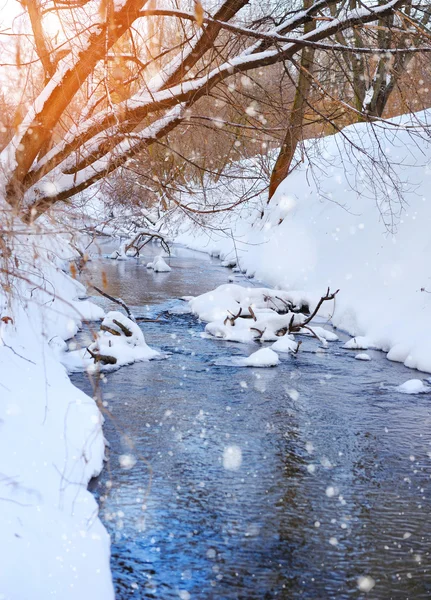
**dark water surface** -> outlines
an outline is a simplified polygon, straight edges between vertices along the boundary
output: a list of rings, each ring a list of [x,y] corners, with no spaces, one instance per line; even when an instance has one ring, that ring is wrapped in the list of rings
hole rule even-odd
[[[273,370],[216,366],[213,361],[224,356],[248,355],[259,347],[200,338],[204,326],[189,314],[168,316],[168,323],[146,323],[142,325],[148,344],[171,354],[166,360],[135,364],[109,374],[102,388],[114,420],[107,418],[104,433],[110,444],[110,462],[92,488],[101,503],[101,518],[112,537],[112,568],[118,600],[144,598],[175,599],[327,599],[331,598],[431,599],[430,551],[431,547],[431,398],[429,394],[410,396],[397,393],[394,388],[406,379],[426,376],[386,360],[384,354],[371,350],[372,362],[354,361],[354,352],[343,350],[340,343],[330,343],[327,352],[319,352],[316,341],[306,338],[297,357],[281,356],[281,364]],[[90,263],[86,276],[100,284],[103,269],[108,274],[108,291],[135,306],[137,315],[154,314],[184,306],[178,296],[199,294],[226,282],[231,273],[204,255],[176,248],[169,274],[147,272],[144,265],[154,251],[149,247],[143,261],[117,262],[101,259]],[[242,464],[236,471],[224,468],[223,453],[231,446],[242,451]],[[357,588],[359,576],[371,576],[376,585],[367,593]],[[131,470],[120,467],[119,456],[133,454],[138,460]],[[91,394],[91,387],[84,375],[73,375],[74,384]]]

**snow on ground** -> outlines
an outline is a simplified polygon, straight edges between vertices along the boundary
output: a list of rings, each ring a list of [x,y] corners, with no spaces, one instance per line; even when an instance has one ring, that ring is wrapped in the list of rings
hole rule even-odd
[[[13,279],[14,298],[0,291],[0,431],[0,597],[10,600],[44,600],[51,598],[93,600],[109,600],[114,597],[109,565],[110,539],[98,518],[98,506],[92,494],[87,491],[88,480],[101,471],[104,455],[103,418],[94,401],[72,385],[58,357],[64,346],[64,340],[74,336],[83,319],[101,319],[104,311],[89,302],[79,300],[86,290],[62,270],[72,252],[65,241],[50,235],[33,235],[21,235],[15,247],[16,267],[25,279]]]
[[[345,128],[341,133],[319,140],[306,141],[304,159],[282,184],[267,208],[264,192],[258,199],[240,206],[231,212],[206,218],[213,228],[207,231],[185,219],[178,225],[177,242],[220,258],[272,286],[288,290],[305,290],[310,298],[320,297],[328,287],[341,289],[336,299],[332,323],[358,339],[367,338],[366,346],[385,350],[389,359],[403,362],[406,366],[431,372],[431,274],[427,271],[431,260],[431,244],[428,225],[431,221],[431,140],[421,129],[420,122],[431,121],[431,111],[393,119],[402,129],[381,123],[372,130],[369,124],[361,123]],[[199,311],[203,320],[211,322],[223,317],[217,314],[217,302],[208,297],[207,307]],[[226,204],[228,200],[226,187],[220,184],[218,190],[206,192],[206,202]],[[189,197],[185,193],[180,201],[197,206],[196,194]],[[235,311],[236,303],[233,297],[225,309]],[[347,142],[346,138],[366,150],[361,152]],[[243,165],[252,168],[253,160]]]
[[[398,386],[396,390],[402,393],[409,394],[417,394],[431,392],[431,387],[426,385],[419,379],[411,379]]]
[[[125,365],[141,361],[146,361],[160,356],[159,352],[152,349],[146,344],[144,334],[138,325],[118,311],[111,311],[104,318],[101,325],[102,330],[96,334],[96,338],[88,348],[83,348],[62,353],[60,357],[61,362],[65,365],[69,372],[82,371],[92,372],[98,369],[105,371],[113,370]],[[108,356],[115,360],[115,364],[100,364],[96,365],[90,352],[96,355]]]
[[[166,263],[162,255],[157,255],[159,256],[155,257],[154,261],[147,264],[147,269],[153,269],[155,273],[156,272],[169,272],[172,270],[170,266]]]

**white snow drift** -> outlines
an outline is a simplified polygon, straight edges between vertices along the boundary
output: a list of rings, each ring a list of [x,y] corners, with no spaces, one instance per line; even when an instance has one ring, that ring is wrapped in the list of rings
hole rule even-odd
[[[392,120],[398,125],[380,123],[372,130],[369,124],[355,124],[335,135],[318,140],[307,140],[300,164],[281,185],[267,208],[265,191],[257,200],[243,204],[234,212],[207,218],[213,230],[203,230],[185,219],[181,224],[176,240],[184,245],[218,256],[273,286],[288,290],[305,290],[313,297],[320,296],[328,286],[339,289],[332,322],[361,341],[352,349],[378,348],[387,352],[389,359],[403,362],[406,366],[431,372],[431,278],[428,267],[431,262],[429,227],[431,216],[430,180],[431,176],[431,139],[421,129],[420,122],[431,121],[431,111]],[[206,202],[226,204],[227,184],[206,192]],[[214,302],[210,302],[204,321],[220,320]],[[238,197],[242,192],[243,182],[231,184]],[[346,142],[346,137],[366,151],[360,152]],[[253,168],[252,159],[243,166]],[[235,311],[236,305],[233,300],[229,309]],[[387,158],[396,166],[391,170]],[[197,202],[195,193],[190,201]]]
[[[73,336],[84,319],[102,318],[104,311],[89,302],[78,299],[86,290],[63,271],[73,253],[67,243],[48,232],[38,235],[29,235],[22,235],[16,247],[17,267],[22,269],[26,279],[14,278],[14,297],[0,295],[0,491],[0,596],[9,600],[60,598],[67,600],[111,600],[114,596],[109,566],[109,537],[98,518],[98,506],[92,494],[87,491],[88,480],[101,471],[104,456],[103,419],[94,401],[72,385],[58,359],[65,340]]]

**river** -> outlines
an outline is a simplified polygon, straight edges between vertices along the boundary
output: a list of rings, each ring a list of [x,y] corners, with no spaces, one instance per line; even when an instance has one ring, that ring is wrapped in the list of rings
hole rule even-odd
[[[431,399],[429,394],[411,396],[398,393],[394,387],[410,378],[427,376],[388,361],[382,352],[369,351],[371,362],[355,361],[354,352],[341,349],[341,343],[329,343],[328,351],[319,351],[316,340],[305,338],[297,357],[282,356],[279,367],[266,369],[227,367],[214,364],[221,357],[248,355],[259,347],[201,338],[204,325],[190,314],[169,314],[185,307],[179,296],[196,295],[227,282],[231,272],[206,255],[175,247],[171,260],[172,272],[155,274],[144,266],[157,249],[149,246],[143,259],[119,262],[99,257],[89,263],[83,278],[99,285],[105,270],[110,295],[121,296],[140,316],[162,315],[160,323],[141,323],[148,344],[167,355],[166,359],[124,367],[108,375],[102,386],[109,411],[103,431],[110,445],[108,465],[91,487],[100,503],[100,516],[112,537],[112,568],[117,600],[156,598],[161,600],[306,598],[310,600],[355,598],[394,599],[431,599],[430,551],[431,547]],[[242,461],[238,470],[226,470],[222,455],[232,447],[241,449]],[[84,373],[71,376],[74,384],[91,395],[91,386]],[[138,460],[132,468],[122,468],[119,457],[132,454]],[[115,308],[108,300],[97,298],[104,308]],[[241,278],[242,285],[257,285]]]

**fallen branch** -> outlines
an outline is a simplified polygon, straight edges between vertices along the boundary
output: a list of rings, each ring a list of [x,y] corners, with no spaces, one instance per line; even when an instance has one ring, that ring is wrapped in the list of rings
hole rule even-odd
[[[297,343],[297,347],[296,348],[293,352],[295,354],[297,354],[302,343],[302,341],[298,341]]]
[[[106,355],[102,355],[92,352],[88,347],[87,350],[90,355],[93,359],[95,363],[101,362],[103,364],[116,364],[118,360],[114,357]]]
[[[328,287],[326,295],[321,297],[313,312],[305,319],[302,323],[294,324],[294,314],[289,323],[288,329],[289,333],[295,333],[299,332],[303,328],[309,329],[305,326],[307,326],[317,314],[323,302],[335,299],[335,298],[339,291],[339,289],[334,292],[335,293],[330,294],[330,288]]]
[[[312,314],[304,321],[303,326],[309,323],[317,314],[322,304],[326,301],[333,300],[340,290],[338,288],[334,293],[330,294],[330,288],[328,287],[326,295],[320,298],[320,299]]]
[[[258,334],[258,336],[254,339],[256,339],[260,340],[265,332],[266,328],[263,330],[261,330],[255,327],[251,327],[250,330],[256,331]]]
[[[224,325],[226,325],[228,321],[230,322],[233,327],[235,324],[236,319],[237,319],[241,316],[242,312],[242,308],[240,308],[238,313],[235,316],[231,311],[227,311],[233,316],[229,317],[228,315],[224,321]]]
[[[257,318],[251,306],[249,306],[248,309],[249,311],[251,316],[256,323],[257,319]]]
[[[291,302],[286,301],[280,297],[279,296],[275,296],[276,299],[281,301],[284,305],[286,308],[286,312],[290,312],[293,311],[294,306],[293,305]],[[277,312],[279,312],[278,310]]]
[[[119,321],[115,319],[113,319],[113,323],[119,327],[126,337],[132,337],[133,334],[132,334],[131,330],[124,325]]]
[[[136,317],[136,322],[142,322],[161,323],[169,323],[169,321],[167,320],[160,320],[160,316],[162,315],[160,315],[154,319],[143,317]]]
[[[96,286],[94,285],[89,286],[91,287],[95,290],[100,294],[113,302],[118,304],[123,307],[126,312],[128,316],[132,321],[136,323],[136,319],[129,308],[122,299],[118,299],[108,294]]]
[[[319,341],[325,345],[326,341],[315,333],[315,331],[310,327],[306,325],[303,325],[301,328],[308,330],[312,335],[314,337]]]
[[[117,336],[121,336],[121,333],[114,329],[107,326],[103,324],[101,324],[100,329],[103,331],[105,331],[112,334],[113,335]]]

